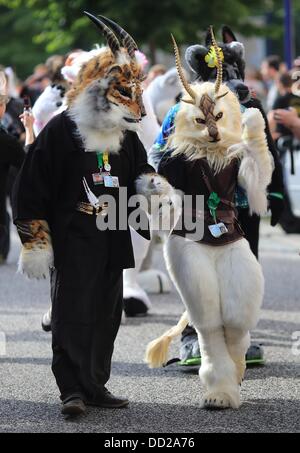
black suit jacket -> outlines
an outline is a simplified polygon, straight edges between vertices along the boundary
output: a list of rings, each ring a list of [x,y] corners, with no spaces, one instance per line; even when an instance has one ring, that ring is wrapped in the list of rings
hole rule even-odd
[[[13,194],[13,212],[14,222],[25,220],[46,220],[50,227],[54,253],[55,267],[59,267],[64,253],[64,248],[69,225],[75,212],[82,190],[82,180],[84,169],[84,148],[81,141],[76,135],[76,126],[65,111],[51,120],[31,146],[15,184]],[[119,155],[123,172],[121,176],[122,186],[126,186],[128,190],[128,198],[135,193],[135,180],[143,173],[154,172],[153,168],[148,164],[146,152],[136,133],[126,131]],[[129,227],[125,230],[111,231],[111,258],[110,262],[112,267],[122,269],[134,267],[134,260]],[[150,239],[149,229],[140,232],[145,238]],[[115,201],[118,207],[118,200]]]

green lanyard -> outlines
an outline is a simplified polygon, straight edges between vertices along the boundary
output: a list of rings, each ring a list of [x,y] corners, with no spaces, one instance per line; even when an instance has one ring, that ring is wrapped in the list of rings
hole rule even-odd
[[[99,170],[102,171],[103,165],[103,153],[97,152],[97,156],[98,166]]]
[[[103,153],[101,152],[97,152],[97,155],[98,167],[100,171],[101,173],[104,165],[104,167],[105,171],[110,172],[111,168],[111,166],[109,163],[109,155],[107,151]]]

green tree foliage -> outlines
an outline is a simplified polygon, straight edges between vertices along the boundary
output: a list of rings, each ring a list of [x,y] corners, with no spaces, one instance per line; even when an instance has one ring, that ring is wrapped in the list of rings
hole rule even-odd
[[[71,48],[90,48],[93,43],[101,43],[101,37],[89,20],[82,13],[84,9],[96,14],[103,14],[117,21],[129,31],[140,45],[145,44],[149,46],[150,58],[154,61],[156,48],[171,50],[170,32],[175,35],[178,43],[195,42],[201,35],[208,25],[213,24],[217,30],[221,24],[228,24],[245,35],[264,34],[280,37],[281,26],[259,29],[252,23],[251,17],[263,14],[268,10],[276,11],[276,6],[282,3],[281,0],[214,0],[207,1],[199,0],[43,0],[0,0],[0,35],[1,39],[0,56],[0,63],[14,65],[22,76],[29,72],[35,64],[46,59],[48,54],[68,52]]]

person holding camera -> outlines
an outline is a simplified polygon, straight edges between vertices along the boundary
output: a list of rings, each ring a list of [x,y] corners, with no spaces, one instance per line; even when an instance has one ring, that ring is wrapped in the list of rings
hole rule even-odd
[[[1,123],[1,120],[5,113],[7,104],[9,99],[7,93],[7,79],[4,72],[0,70],[0,264],[5,264],[9,251],[10,244],[9,237],[10,218],[6,206],[6,188],[10,167],[20,168],[23,162],[25,155],[24,148],[16,138],[9,134]],[[28,145],[34,141],[33,126],[34,119],[30,110],[23,112],[20,118],[25,128],[26,134],[26,141],[25,145]]]
[[[293,78],[288,72],[281,75],[278,81],[278,90],[280,94],[277,98],[274,104],[273,109],[268,115],[272,136],[275,141],[280,154],[281,161],[284,169],[288,153],[291,159],[291,173],[294,174],[294,152],[299,150],[300,128],[300,97],[293,92]],[[287,183],[285,177],[285,186],[284,193],[285,207],[280,219],[279,223],[286,233],[291,234],[300,233],[300,217],[296,216],[293,212],[292,204],[290,198]]]

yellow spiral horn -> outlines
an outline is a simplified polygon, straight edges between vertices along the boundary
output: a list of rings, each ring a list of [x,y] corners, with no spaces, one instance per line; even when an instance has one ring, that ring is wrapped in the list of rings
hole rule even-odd
[[[215,93],[217,94],[219,90],[222,83],[223,74],[223,70],[222,59],[218,45],[215,38],[212,25],[210,27],[210,32],[211,36],[212,44],[215,50],[217,61],[217,76],[215,86]]]
[[[172,33],[171,35],[174,47],[176,66],[179,77],[183,86],[189,95],[190,95],[194,102],[192,103],[195,103],[196,99],[196,95],[195,93],[190,86],[185,77],[180,58],[180,53],[177,44],[173,35]]]

